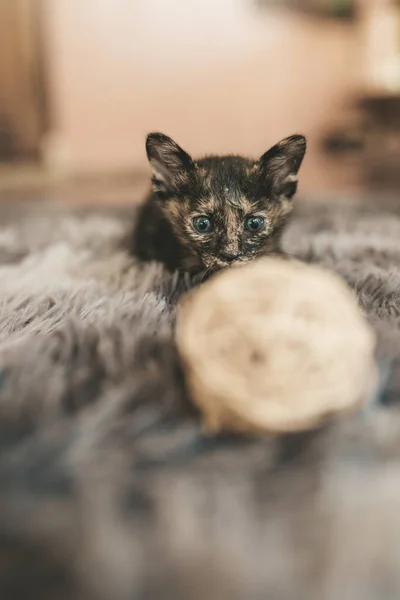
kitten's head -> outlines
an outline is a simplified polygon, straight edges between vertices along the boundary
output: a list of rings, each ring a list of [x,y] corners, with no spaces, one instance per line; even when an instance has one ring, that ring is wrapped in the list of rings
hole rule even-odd
[[[195,161],[170,138],[160,133],[150,133],[147,138],[146,150],[152,170],[153,189],[165,216],[185,251],[183,268],[192,271],[203,271],[210,272],[240,262],[244,262],[276,250],[281,229],[292,209],[292,200],[297,188],[297,175],[306,150],[306,138],[301,135],[294,135],[281,141],[255,161],[237,156],[212,156]]]

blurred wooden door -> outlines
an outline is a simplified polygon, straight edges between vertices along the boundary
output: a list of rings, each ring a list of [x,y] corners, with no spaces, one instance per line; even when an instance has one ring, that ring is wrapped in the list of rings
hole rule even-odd
[[[45,111],[43,82],[41,69],[40,20],[41,0],[0,0],[0,160],[6,160],[35,158],[39,156],[40,141],[45,127]]]

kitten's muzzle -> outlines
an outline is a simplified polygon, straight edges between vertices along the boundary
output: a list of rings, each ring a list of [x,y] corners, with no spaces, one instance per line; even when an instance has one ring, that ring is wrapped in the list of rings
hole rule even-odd
[[[236,253],[237,254],[229,253],[222,253],[221,252],[220,257],[223,261],[227,263],[231,263],[234,262],[240,258],[240,254]]]

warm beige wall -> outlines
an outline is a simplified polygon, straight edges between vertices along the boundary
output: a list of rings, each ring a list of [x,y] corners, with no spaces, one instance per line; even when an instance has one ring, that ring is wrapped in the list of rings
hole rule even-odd
[[[74,169],[122,168],[145,165],[144,136],[150,130],[161,130],[173,136],[195,154],[207,152],[237,152],[257,154],[285,135],[298,131],[308,134],[312,154],[317,155],[316,143],[321,132],[336,116],[355,88],[355,36],[352,30],[340,25],[309,21],[288,15],[255,12],[247,0],[45,0],[46,34],[50,72],[50,89],[56,135],[49,142],[50,156]],[[317,157],[305,163],[304,181],[316,186],[324,175],[324,162]]]

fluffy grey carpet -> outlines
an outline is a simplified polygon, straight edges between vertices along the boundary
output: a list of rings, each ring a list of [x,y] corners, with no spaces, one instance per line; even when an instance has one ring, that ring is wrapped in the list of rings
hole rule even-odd
[[[396,205],[361,202],[302,206],[285,237],[285,251],[306,260],[318,262],[340,273],[353,286],[379,335],[379,357],[387,380],[378,402],[355,416],[312,433],[273,439],[204,438],[186,393],[173,338],[174,310],[189,281],[164,273],[160,265],[136,266],[128,251],[132,217],[128,211],[79,211],[47,205],[1,207],[0,255],[0,600],[158,600],[390,600],[400,597],[400,416],[398,407],[400,332],[400,219]]]

